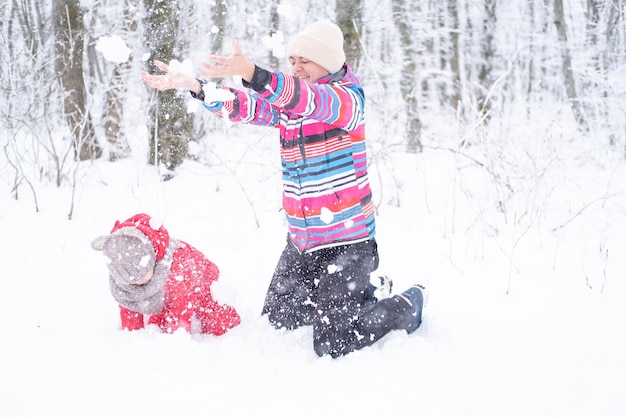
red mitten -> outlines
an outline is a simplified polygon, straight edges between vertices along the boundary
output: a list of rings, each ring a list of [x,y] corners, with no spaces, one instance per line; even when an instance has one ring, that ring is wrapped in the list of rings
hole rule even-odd
[[[127,309],[121,306],[120,307],[120,315],[122,328],[126,330],[136,330],[144,328],[144,319],[143,314],[133,311]]]
[[[200,309],[202,310],[196,313],[202,325],[202,332],[212,334],[217,336],[222,335],[232,328],[240,324],[241,320],[240,317],[234,308],[228,305],[220,305],[214,301],[208,308]]]

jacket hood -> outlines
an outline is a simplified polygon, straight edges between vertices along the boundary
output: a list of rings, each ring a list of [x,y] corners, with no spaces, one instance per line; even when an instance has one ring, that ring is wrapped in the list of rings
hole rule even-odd
[[[160,221],[155,220],[150,215],[143,213],[135,215],[124,221],[116,221],[114,226],[111,231],[112,234],[119,230],[124,229],[125,234],[133,235],[129,229],[137,230],[147,237],[154,247],[156,254],[156,262],[162,260],[166,252],[170,242],[170,238],[169,234]],[[104,243],[109,235],[94,239],[91,245],[94,250],[102,250]]]

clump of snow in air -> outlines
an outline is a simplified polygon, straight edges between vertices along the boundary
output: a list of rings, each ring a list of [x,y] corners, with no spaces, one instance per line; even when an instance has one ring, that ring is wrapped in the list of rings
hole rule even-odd
[[[272,55],[277,58],[280,59],[284,58],[286,53],[285,45],[284,36],[282,31],[278,31],[268,36],[262,36],[261,40],[264,46],[268,49],[272,51]]]
[[[204,102],[208,104],[213,104],[219,102],[227,101],[235,99],[235,95],[229,90],[218,87],[215,82],[207,82],[203,87],[203,89],[205,96]]]
[[[292,6],[287,4],[281,4],[277,5],[277,13],[281,16],[294,18],[296,11]]]
[[[173,74],[184,74],[190,76],[194,76],[194,71],[192,61],[186,58],[183,62],[173,59],[168,63],[169,71]]]
[[[99,38],[95,47],[97,51],[103,54],[104,58],[108,61],[116,63],[122,63],[127,62],[131,53],[131,49],[127,47],[126,43],[117,35],[113,35],[109,36],[104,36]]]

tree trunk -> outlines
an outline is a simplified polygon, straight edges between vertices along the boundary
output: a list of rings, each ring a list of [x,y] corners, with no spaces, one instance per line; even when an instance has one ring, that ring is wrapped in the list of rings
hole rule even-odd
[[[270,8],[270,27],[269,34],[270,36],[276,33],[279,29],[279,21],[280,17],[278,11],[278,2],[272,2]],[[271,68],[276,69],[280,68],[280,63],[278,59],[270,49],[268,59],[270,69]]]
[[[589,68],[596,73],[596,77],[588,82],[586,86],[587,91],[593,91],[599,99],[592,101],[596,103],[594,107],[588,106],[590,112],[598,118],[597,123],[609,134],[609,142],[612,146],[617,140],[615,133],[611,130],[611,118],[607,102],[610,96],[609,91],[610,82],[607,76],[607,60],[608,40],[606,35],[610,30],[610,21],[602,22],[601,16],[603,9],[603,2],[596,0],[587,0],[587,44],[592,52],[592,68]],[[611,5],[604,7],[614,7]],[[603,32],[605,36],[600,36]]]
[[[449,32],[450,36],[451,50],[449,53],[449,60],[450,70],[452,74],[452,91],[450,98],[452,108],[457,109],[461,103],[461,69],[460,65],[461,60],[460,53],[460,28],[458,10],[457,0],[447,0],[450,23]]]
[[[109,160],[113,161],[127,157],[130,151],[130,148],[123,127],[124,107],[127,88],[128,77],[131,70],[132,58],[132,53],[126,62],[116,64],[113,70],[113,74],[106,92],[106,96],[104,120],[104,130],[107,141],[109,145]],[[133,10],[137,10],[140,4],[139,0],[125,0],[124,9],[124,13],[123,34],[130,35],[123,38],[129,38],[136,32],[138,23],[135,18],[136,14]]]
[[[575,119],[580,129],[584,132],[588,132],[588,125],[584,115],[583,109],[577,93],[574,75],[572,67],[571,55],[568,40],[567,28],[563,4],[563,0],[554,0],[555,23],[558,35],[559,42],[562,50],[562,72],[567,96]]]
[[[156,97],[149,109],[149,116],[150,148],[149,163],[156,165],[163,164],[168,169],[172,170],[181,164],[188,153],[188,145],[193,129],[192,117],[187,114],[184,100],[175,89],[162,92],[156,92]],[[176,1],[145,0],[146,17],[144,26],[146,42],[150,55],[150,59],[148,63],[148,72],[158,72],[152,61],[157,59],[167,63],[174,58],[178,39],[180,10]]]
[[[226,4],[226,0],[215,0],[215,9],[213,21],[214,24],[218,30],[213,37],[214,41],[210,48],[212,53],[219,54],[224,54],[224,33],[226,28],[227,22],[227,13],[228,9]]]
[[[412,15],[410,9],[416,6],[409,5],[406,0],[393,0],[392,6],[393,14],[393,19],[400,34],[402,55],[404,57],[401,70],[403,75],[400,81],[401,91],[405,106],[406,121],[405,136],[407,152],[421,152],[423,148],[421,141],[421,135],[422,123],[419,116],[418,105],[418,90],[417,85],[418,81],[417,66],[415,61],[417,57],[417,52],[413,40],[411,24]]]
[[[55,0],[53,4],[53,13],[55,37],[55,66],[64,95],[63,100],[63,110],[70,129],[74,146],[75,156],[82,160],[99,157],[101,153],[101,148],[98,144],[91,118],[86,105],[86,90],[83,69],[83,62],[85,31],[83,20],[83,14],[77,1],[63,0]]]
[[[337,24],[342,30],[344,37],[344,49],[347,61],[352,68],[357,72],[361,61],[362,53],[361,45],[363,26],[363,5],[362,0],[353,0],[348,2],[338,2],[336,6],[336,14]]]
[[[494,78],[492,74],[493,66],[494,46],[493,44],[494,32],[496,24],[496,0],[484,0],[484,10],[485,16],[483,20],[481,38],[481,54],[482,58],[478,65],[478,70],[479,90],[476,98],[480,115],[488,120],[491,109],[491,102],[486,94],[490,91]]]

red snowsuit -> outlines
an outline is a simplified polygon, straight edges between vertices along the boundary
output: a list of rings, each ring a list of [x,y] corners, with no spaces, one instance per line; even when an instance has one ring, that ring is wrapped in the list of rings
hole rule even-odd
[[[210,289],[211,283],[219,278],[219,271],[216,265],[210,261],[199,251],[183,241],[170,239],[166,230],[162,226],[156,230],[150,226],[150,217],[144,214],[139,214],[121,223],[117,222],[111,233],[123,227],[136,227],[148,237],[155,247],[157,254],[157,262],[162,259],[169,245],[175,242],[179,246],[174,252],[173,258],[167,279],[164,286],[164,306],[160,313],[148,316],[148,324],[157,324],[163,332],[171,333],[178,329],[183,328],[191,332],[192,318],[196,318],[201,327],[199,331],[216,335],[221,335],[240,323],[240,317],[234,308],[228,305],[222,305],[213,299]],[[120,312],[122,328],[130,330],[140,329],[144,327],[144,315],[120,306]]]

